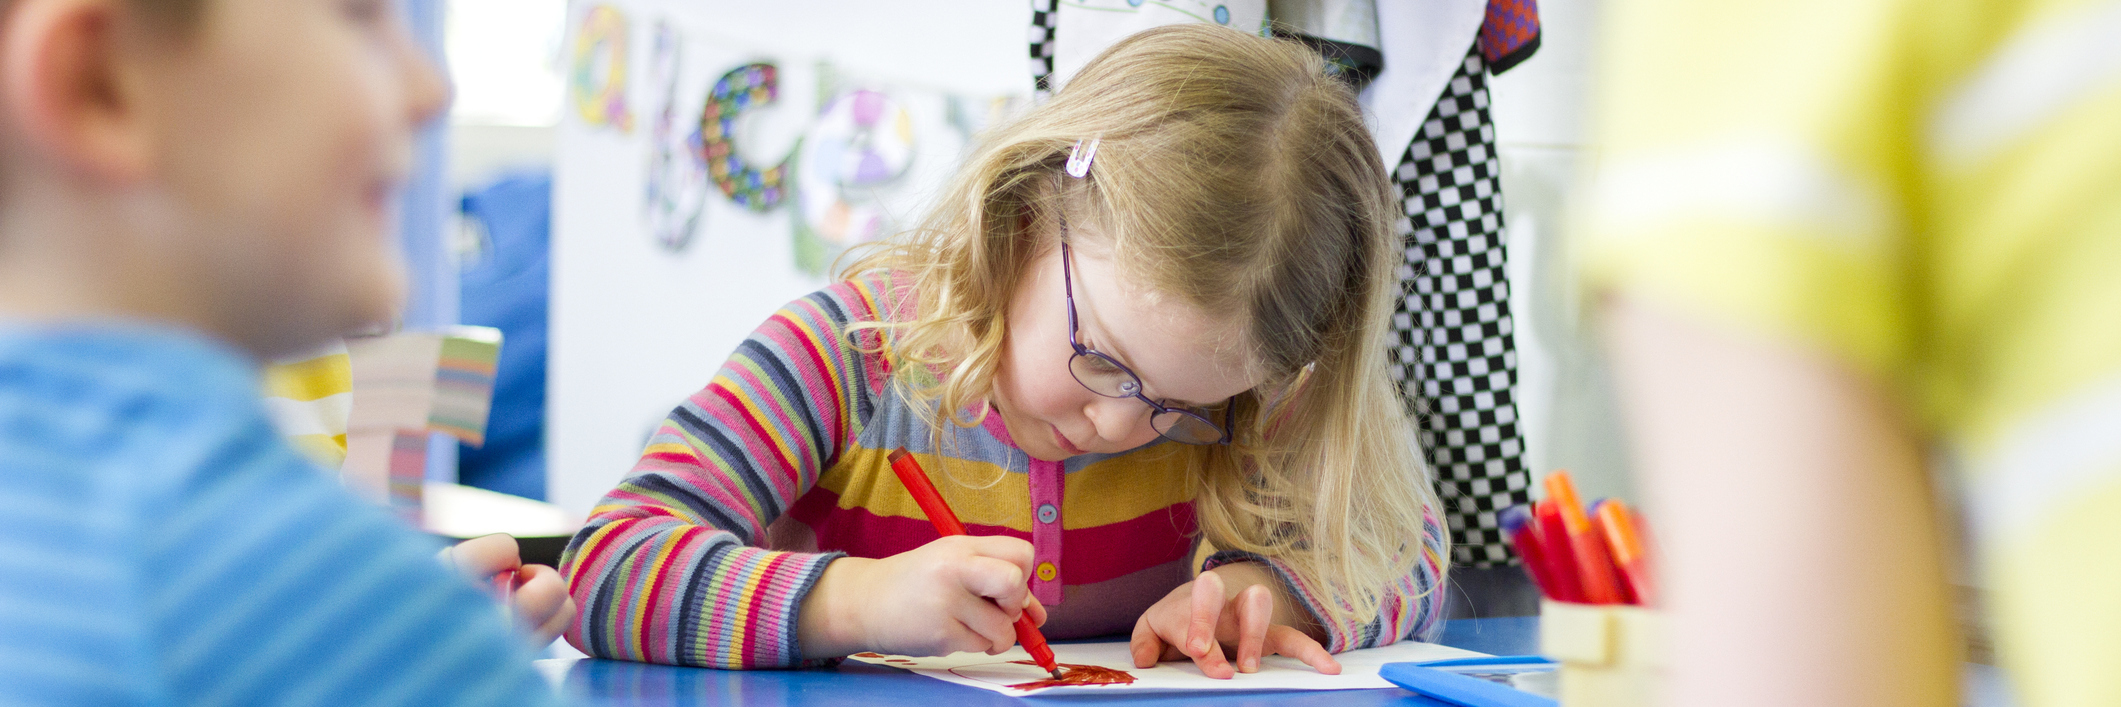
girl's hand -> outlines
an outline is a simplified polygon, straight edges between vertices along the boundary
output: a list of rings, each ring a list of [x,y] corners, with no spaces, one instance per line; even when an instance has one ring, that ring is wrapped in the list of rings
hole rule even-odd
[[[964,650],[999,654],[1017,643],[1013,626],[1018,616],[1027,611],[1042,625],[1047,615],[1026,586],[1033,555],[1032,545],[1022,539],[999,536],[946,536],[910,551],[882,559],[844,558],[833,561],[804,600],[798,615],[799,639],[805,658],[836,657],[862,650],[913,656],[940,656]]]
[[[1277,595],[1268,582],[1248,582],[1227,595],[1223,578],[1213,569],[1176,589],[1145,612],[1138,621],[1132,637],[1132,654],[1137,668],[1150,668],[1160,661],[1191,658],[1208,678],[1229,679],[1237,672],[1257,672],[1262,655],[1277,654],[1295,658],[1328,675],[1339,674],[1341,667],[1316,639],[1285,622],[1276,622]],[[1226,654],[1226,646],[1235,645],[1234,654]]]
[[[443,557],[479,587],[494,587],[496,576],[512,571],[514,575],[509,609],[519,626],[539,648],[550,643],[575,620],[577,609],[558,572],[553,568],[541,565],[522,565],[515,538],[505,534],[494,534],[467,540],[442,551]]]

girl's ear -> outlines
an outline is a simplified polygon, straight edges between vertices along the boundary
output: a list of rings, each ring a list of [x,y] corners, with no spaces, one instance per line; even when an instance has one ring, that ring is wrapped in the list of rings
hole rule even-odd
[[[119,183],[133,183],[145,178],[152,168],[151,128],[140,105],[144,83],[127,52],[128,45],[141,43],[134,34],[148,32],[122,0],[15,0],[0,27],[0,121],[16,130],[26,152],[80,176]]]
[[[1296,403],[1306,389],[1310,378],[1317,365],[1315,361],[1305,365],[1298,373],[1295,378],[1271,399],[1264,401],[1261,412],[1271,416],[1266,427],[1266,435],[1270,438],[1296,407]]]

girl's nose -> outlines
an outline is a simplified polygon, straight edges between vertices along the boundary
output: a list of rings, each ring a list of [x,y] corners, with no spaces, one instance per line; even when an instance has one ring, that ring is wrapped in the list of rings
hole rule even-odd
[[[1157,434],[1149,422],[1155,410],[1136,399],[1096,397],[1083,409],[1100,439],[1129,449],[1146,443]]]

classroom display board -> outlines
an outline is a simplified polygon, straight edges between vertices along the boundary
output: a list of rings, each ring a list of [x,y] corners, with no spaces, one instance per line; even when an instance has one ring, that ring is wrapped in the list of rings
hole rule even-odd
[[[795,0],[772,3],[660,0],[571,2],[569,34],[561,51],[567,86],[555,157],[548,445],[548,498],[580,516],[629,469],[649,434],[684,397],[704,386],[745,336],[777,308],[824,285],[835,259],[849,247],[914,224],[977,133],[1025,106],[1031,89],[1023,51],[1028,6],[988,0],[938,0],[882,4]]]

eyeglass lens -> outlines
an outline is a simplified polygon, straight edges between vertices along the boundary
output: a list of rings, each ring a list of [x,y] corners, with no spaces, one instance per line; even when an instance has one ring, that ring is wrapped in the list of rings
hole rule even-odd
[[[1129,398],[1139,396],[1142,386],[1137,376],[1100,352],[1089,350],[1071,357],[1070,370],[1074,377],[1089,390],[1102,396],[1114,398]],[[1151,418],[1152,427],[1162,435],[1177,441],[1190,444],[1212,444],[1220,441],[1224,435],[1220,427],[1196,412],[1183,409],[1161,410]]]

